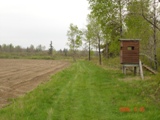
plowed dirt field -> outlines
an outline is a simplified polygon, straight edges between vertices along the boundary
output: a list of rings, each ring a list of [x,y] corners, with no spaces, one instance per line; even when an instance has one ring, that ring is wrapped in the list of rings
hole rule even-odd
[[[8,99],[11,98],[15,98],[28,92],[32,90],[36,87],[41,83],[46,81],[49,80],[50,75],[54,74],[59,71],[63,69],[68,66],[69,66],[70,63],[65,61],[61,61],[45,60],[26,60],[8,59],[0,59],[0,108],[1,108],[9,103]]]

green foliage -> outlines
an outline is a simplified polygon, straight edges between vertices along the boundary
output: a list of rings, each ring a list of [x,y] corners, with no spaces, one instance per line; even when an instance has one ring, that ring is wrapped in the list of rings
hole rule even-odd
[[[68,44],[71,50],[73,50],[73,51],[80,47],[82,44],[82,31],[80,30],[79,29],[76,25],[70,24],[69,30],[67,32],[68,40]]]
[[[99,54],[99,62],[101,65],[101,47],[104,42],[104,36],[101,29],[100,25],[92,15],[89,15],[88,18],[88,25],[86,26],[87,28],[86,32],[85,30],[85,35],[86,41],[89,45],[89,51],[91,51],[91,47],[95,48],[93,49],[98,48]],[[89,61],[90,59],[90,53],[89,55]]]
[[[148,40],[152,35],[152,30],[149,23],[145,20],[144,19],[141,15],[141,11],[142,7],[141,9],[142,3],[139,1],[133,1],[129,3],[127,9],[128,13],[125,19],[126,27],[127,25],[127,30],[125,34],[126,39],[127,38],[131,38],[136,39],[138,38],[142,40],[140,41],[141,45],[141,49],[143,50],[145,49],[146,51],[146,47],[148,47],[150,43],[149,44],[149,39],[147,42],[147,38]],[[145,12],[147,13],[147,11],[149,12],[148,8],[147,7],[149,6],[145,5],[148,3],[146,1],[144,5]]]
[[[70,49],[73,53],[72,52],[73,60],[74,61],[76,61],[75,54],[76,56],[76,51],[82,44],[82,31],[80,30],[79,29],[75,24],[74,26],[71,22],[68,32],[67,30],[68,42],[67,44],[69,45]]]
[[[105,42],[106,45],[102,45],[104,46],[103,51],[106,52],[110,52],[105,54],[113,55],[113,54],[117,55],[118,51],[119,53],[118,39],[123,37],[124,38],[129,38],[133,39],[137,38],[141,39],[141,52],[147,54],[148,54],[153,57],[159,53],[154,49],[157,49],[158,47],[157,43],[159,43],[159,39],[158,38],[159,34],[158,32],[154,35],[157,37],[153,37],[153,28],[156,27],[159,31],[159,19],[157,19],[160,13],[158,10],[159,8],[159,4],[158,0],[151,1],[152,0],[128,0],[130,1],[122,0],[88,0],[90,7],[91,12],[90,14],[100,26],[101,30],[102,30]],[[156,22],[155,24],[152,20],[155,19],[154,21]],[[108,45],[107,49],[104,47]],[[155,13],[154,11],[153,7],[154,9],[155,7]],[[155,5],[154,6],[154,1],[155,1]],[[156,24],[156,26],[153,25]]]
[[[95,18],[95,19],[100,25],[101,30],[103,35],[104,40],[104,44],[108,44],[108,48],[103,47],[104,51],[105,52],[107,51],[105,49],[109,49],[109,53],[104,53],[109,55],[112,54],[117,55],[119,51],[118,40],[123,35],[124,17],[123,19],[124,14],[123,10],[125,5],[126,5],[126,1],[124,0],[112,1],[114,0],[88,0],[90,5],[91,12],[91,16]]]

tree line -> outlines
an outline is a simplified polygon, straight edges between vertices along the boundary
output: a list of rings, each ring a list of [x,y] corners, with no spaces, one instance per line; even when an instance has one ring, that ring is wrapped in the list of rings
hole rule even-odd
[[[19,45],[15,46],[12,44],[7,44],[9,45],[5,44],[1,44],[3,45],[0,45],[0,52],[40,52],[44,51],[46,47],[41,45],[39,45],[36,47],[33,45],[28,46],[30,47],[24,48],[23,48]]]
[[[0,45],[0,58],[23,58],[23,56],[26,56],[26,58],[33,55],[33,57],[36,56],[41,56],[38,58],[42,59],[40,58],[46,59],[44,58],[49,59],[56,59],[56,58],[61,56],[62,58],[65,57],[70,57],[71,55],[71,51],[66,48],[58,50],[55,50],[51,40],[49,47],[47,50],[45,46],[41,45],[41,44],[37,46],[31,45],[30,46],[25,48],[20,46],[20,45],[13,46],[15,45],[11,44],[4,44]],[[82,51],[78,51],[76,56],[86,56],[85,52],[87,51],[83,50]]]
[[[88,48],[89,61],[91,59],[90,52],[93,50],[97,50],[99,54],[99,62],[101,65],[101,54],[107,59],[111,57],[119,56],[120,47],[119,38],[141,39],[140,44],[140,53],[146,56],[149,56],[152,60],[147,58],[150,62],[154,63],[154,67],[157,71],[158,67],[158,62],[160,62],[160,31],[160,19],[159,17],[160,13],[159,9],[160,9],[160,0],[88,0],[90,12],[87,19],[87,24],[85,28],[80,29],[75,25],[71,23],[68,32],[67,30],[68,41],[68,45],[75,55],[76,50],[82,46],[82,45]]]

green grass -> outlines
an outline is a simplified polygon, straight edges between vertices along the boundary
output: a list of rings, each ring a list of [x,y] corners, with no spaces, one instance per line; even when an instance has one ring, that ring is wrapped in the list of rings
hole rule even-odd
[[[0,120],[160,120],[160,107],[158,103],[147,95],[146,90],[142,88],[147,88],[149,81],[134,80],[130,81],[125,81],[125,76],[121,74],[121,71],[110,69],[104,69],[93,64],[94,63],[83,61],[78,61],[70,67],[51,77],[50,81],[46,83],[41,85],[33,91],[22,97],[14,100],[12,104],[0,110]],[[130,109],[130,112],[123,112],[119,109],[123,107],[126,107]],[[145,111],[141,112],[138,109],[135,113],[134,108],[140,109],[138,108],[144,107]]]

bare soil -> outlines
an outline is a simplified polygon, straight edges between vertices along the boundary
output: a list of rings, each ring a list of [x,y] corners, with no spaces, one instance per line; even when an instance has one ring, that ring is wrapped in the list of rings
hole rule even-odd
[[[0,59],[0,108],[1,108],[10,103],[9,100],[11,98],[15,98],[25,94],[26,93],[33,90],[33,89],[37,87],[40,83],[48,81],[50,77],[50,75],[52,75],[65,68],[70,65],[70,63],[65,61],[61,61],[45,60],[26,60],[8,59]]]

